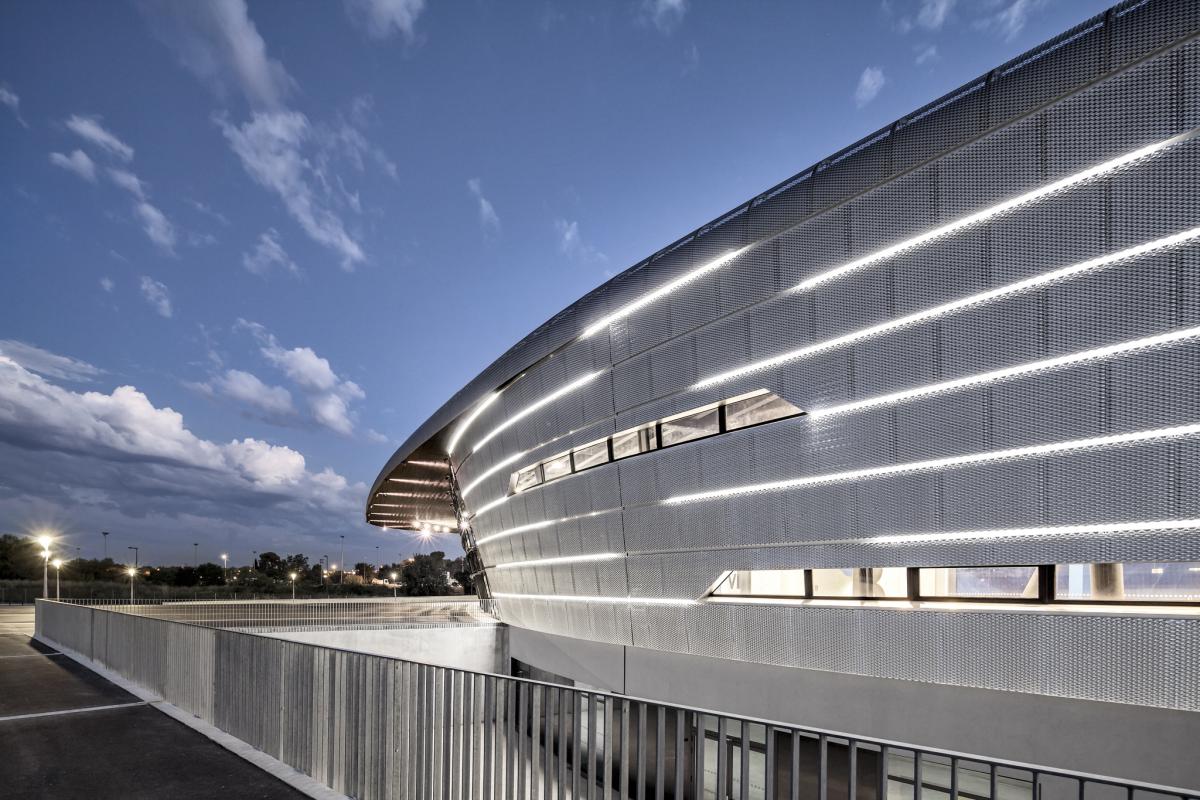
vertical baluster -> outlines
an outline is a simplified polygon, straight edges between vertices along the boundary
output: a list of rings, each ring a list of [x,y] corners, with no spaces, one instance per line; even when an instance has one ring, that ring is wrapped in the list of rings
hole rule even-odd
[[[818,754],[819,758],[818,773],[818,800],[827,800],[828,786],[828,742],[826,736],[822,734],[818,738]]]
[[[654,774],[655,800],[664,800],[665,794],[665,761],[666,739],[666,709],[662,706],[656,706],[655,766]]]
[[[574,691],[564,688],[559,691],[558,701],[557,774],[555,783],[557,800],[566,800],[568,749],[570,745],[568,738],[568,720],[574,716]]]
[[[637,718],[638,724],[636,741],[634,745],[637,767],[636,774],[634,779],[636,783],[635,792],[636,800],[645,800],[646,766],[648,749],[647,738],[647,711],[646,704],[642,702],[637,702]]]
[[[790,800],[799,800],[800,794],[800,734],[794,730],[791,733],[791,746],[790,789],[789,796]]]
[[[857,788],[857,758],[858,754],[857,745],[857,741],[852,739],[847,742],[848,754],[847,796],[848,800],[856,800]]]
[[[923,790],[923,764],[921,751],[913,751],[914,757],[913,765],[914,769],[913,792],[913,800],[920,800]]]
[[[611,696],[603,699],[604,705],[603,746],[603,767],[601,775],[601,784],[604,788],[601,796],[608,800],[612,795],[612,775],[614,736],[613,732],[614,700]]]
[[[740,749],[739,794],[740,800],[749,800],[750,766],[749,754],[750,750],[750,724],[743,720],[740,724]]]
[[[699,800],[703,800],[705,793],[705,746],[706,742],[705,721],[705,715],[701,713],[695,713],[695,774],[693,780],[695,797]]]
[[[578,692],[572,691],[572,707],[574,735],[571,752],[571,800],[580,800],[580,781],[584,760],[583,756],[582,727],[582,715],[584,699],[584,695]]]
[[[722,716],[717,719],[717,763],[716,786],[716,797],[722,799],[727,796],[728,786],[728,763],[727,720]]]

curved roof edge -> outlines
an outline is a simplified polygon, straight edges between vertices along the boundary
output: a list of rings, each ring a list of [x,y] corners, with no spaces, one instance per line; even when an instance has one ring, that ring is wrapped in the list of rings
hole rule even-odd
[[[592,290],[526,335],[450,398],[403,442],[379,472],[364,503],[366,512],[379,490],[404,462],[420,450],[427,457],[433,451],[445,456],[444,438],[449,425],[491,391],[501,387],[572,340],[607,310],[613,300],[622,300],[636,288],[633,278],[652,266],[662,267],[661,280],[669,280],[679,265],[666,257],[682,250],[688,264],[695,264],[696,250],[702,255],[710,244],[739,246],[772,238],[809,218],[833,209],[873,189],[969,143],[1080,88],[1072,85],[1050,98],[1030,98],[1028,104],[987,122],[966,138],[947,145],[850,190],[817,208],[810,189],[817,177],[838,169],[840,164],[887,144],[897,133],[978,98],[978,92],[986,87],[1000,88],[1009,81],[1020,88],[1022,75],[1042,58],[1074,46],[1085,46],[1105,27],[1142,4],[1143,0],[1125,0],[959,87],[810,166],[679,239]],[[800,195],[809,197],[800,214],[796,207]],[[1145,53],[1130,54],[1126,64],[1145,57]],[[1105,76],[1125,65],[1110,64]],[[784,224],[771,224],[772,217],[785,219]]]

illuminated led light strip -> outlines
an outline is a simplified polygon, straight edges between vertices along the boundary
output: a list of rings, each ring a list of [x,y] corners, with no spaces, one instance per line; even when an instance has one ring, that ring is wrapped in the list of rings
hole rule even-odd
[[[448,465],[442,462],[418,460],[409,460],[402,463],[409,465],[440,469],[448,469]]]
[[[752,247],[752,244],[727,253],[696,269],[623,306],[616,311],[602,318],[586,328],[580,335],[580,339],[585,339],[605,329],[612,323],[631,314],[703,276],[723,266]]]
[[[606,509],[572,516],[526,524],[502,531],[476,539],[476,546],[480,546],[493,541],[513,535],[569,522],[599,515],[616,509]]]
[[[387,481],[404,484],[424,486],[438,488],[446,486],[445,480],[424,479],[402,478],[388,478]]]
[[[403,507],[403,504],[387,503],[371,503],[369,507],[395,508]]]
[[[1133,443],[1194,437],[1200,434],[1200,423],[1102,437],[1098,437],[921,461],[743,486],[676,496],[663,500],[663,504],[674,505],[753,493],[775,491],[900,474],[936,470],[1099,448]]]
[[[489,395],[480,403],[476,407],[456,428],[449,441],[447,448],[447,453],[452,455],[456,447],[462,436],[470,426],[487,408],[499,398],[501,392],[497,391]]]
[[[793,361],[924,321],[947,315],[966,308],[1000,299],[1120,262],[1186,243],[1200,237],[1200,226],[1176,234],[1045,273],[1040,275],[940,305],[756,362],[706,378],[693,385],[693,389],[699,389]]]
[[[582,376],[538,400],[515,414],[495,428],[476,443],[472,449],[473,454],[494,437],[512,425],[543,407],[563,396],[587,384],[603,373],[603,369]]]
[[[376,496],[399,497],[417,499],[438,499],[443,496],[434,492],[426,493],[400,492],[378,492]]]
[[[986,384],[1077,364],[1159,347],[1193,339],[1200,338],[1200,326],[1196,326],[1071,354],[987,372],[917,388],[887,394],[834,406],[808,410],[809,418],[818,418],[854,412],[869,408],[899,403],[909,400],[964,388]]]
[[[499,592],[493,592],[493,596],[499,598],[552,601],[559,602],[576,602],[618,604],[653,605],[696,605],[697,601],[693,599],[681,598],[645,598],[623,597],[593,596],[554,595],[546,594],[526,594]]]
[[[470,517],[475,518],[507,502],[510,496],[506,495],[495,499],[481,506],[472,513]]]
[[[1130,152],[961,218],[807,279],[794,287],[792,291],[804,291],[867,266],[967,228],[978,225],[996,217],[1153,156],[1200,135],[1200,127],[1188,131]]]
[[[623,557],[623,553],[599,553],[584,555],[559,557],[506,563],[494,565],[490,568],[495,570],[525,567],[537,567],[571,563],[595,562],[615,560]]]
[[[505,458],[481,474],[473,481],[462,489],[461,496],[465,499],[469,493],[479,486],[482,482],[492,475],[526,455],[530,451],[521,451]]]

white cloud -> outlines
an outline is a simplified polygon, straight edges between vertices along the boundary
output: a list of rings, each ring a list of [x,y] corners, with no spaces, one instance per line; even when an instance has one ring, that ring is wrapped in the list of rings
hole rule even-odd
[[[939,30],[943,25],[947,17],[955,5],[956,0],[922,0],[917,15],[917,24],[928,30]]]
[[[49,158],[51,163],[74,173],[81,178],[90,182],[95,182],[95,164],[87,154],[80,150],[76,149],[69,156],[56,152],[50,153]]]
[[[501,227],[500,220],[491,202],[483,195],[481,182],[479,178],[472,178],[467,181],[467,187],[472,196],[477,200],[480,220],[480,224],[485,234],[498,233]]]
[[[29,126],[21,115],[19,106],[20,102],[19,96],[5,85],[0,84],[0,103],[10,108],[18,121],[23,127],[28,128]]]
[[[209,2],[174,2],[170,0],[147,0],[143,4],[155,32],[175,53],[184,66],[222,95],[232,83],[253,107],[275,109],[280,107],[295,83],[280,63],[267,55],[266,44],[249,17],[245,0],[213,0]]]
[[[66,120],[66,126],[77,135],[121,160],[127,162],[131,161],[135,150],[103,127],[98,117],[78,115],[73,115]]]
[[[853,97],[858,108],[863,108],[875,98],[886,83],[886,78],[881,68],[875,67],[866,67],[861,75]]]
[[[383,444],[390,441],[386,435],[379,432],[374,429],[368,429],[366,432],[366,437],[370,442]]]
[[[262,233],[252,252],[243,253],[242,262],[244,267],[253,274],[260,275],[266,275],[274,266],[278,266],[293,274],[299,274],[299,269],[284,249],[280,241],[278,232],[272,228]]]
[[[115,285],[113,281],[108,277],[102,277],[99,282],[104,291],[111,294],[114,289]]]
[[[928,62],[932,62],[938,58],[938,50],[936,46],[931,44],[926,46],[918,47],[916,52],[915,63],[918,65],[922,65]]]
[[[144,299],[151,305],[158,314],[166,318],[172,317],[173,312],[168,289],[163,283],[156,281],[147,276],[142,276],[140,282],[140,289]]]
[[[0,356],[6,357],[27,370],[46,377],[75,382],[89,382],[103,374],[103,370],[89,363],[66,356],[59,355],[35,346],[14,340],[0,340]]]
[[[687,0],[643,0],[641,11],[642,19],[651,23],[662,33],[669,34],[681,23],[687,11],[688,5]]]
[[[425,0],[346,0],[346,7],[351,19],[361,26],[372,38],[385,39],[398,32],[410,43],[415,39],[415,25],[425,6]]]
[[[197,211],[216,220],[223,225],[227,227],[231,225],[230,221],[225,215],[220,212],[215,210],[205,203],[192,199],[188,199],[185,201]]]
[[[267,503],[350,511],[365,487],[349,485],[344,478],[327,469],[316,473],[309,471],[302,453],[248,437],[220,444],[198,437],[184,425],[183,416],[169,407],[155,407],[144,393],[132,386],[119,386],[109,394],[97,392],[76,393],[51,383],[0,354],[0,453],[6,448],[70,456],[62,465],[84,462],[71,476],[81,488],[140,494],[156,503],[163,495],[194,496],[200,503],[222,507],[229,505],[259,507]],[[31,483],[43,483],[40,475]]]
[[[554,221],[555,229],[558,236],[558,245],[560,252],[569,257],[584,263],[598,263],[607,261],[607,256],[590,245],[584,242],[580,234],[578,222],[559,218]]]
[[[309,237],[337,252],[342,258],[341,266],[348,271],[366,258],[359,244],[346,230],[342,220],[319,199],[310,181],[314,166],[303,154],[302,149],[311,137],[311,129],[307,118],[298,111],[255,113],[249,122],[236,126],[223,119],[218,120],[221,129],[249,175],[263,187],[275,192],[283,202],[285,207]]]
[[[1044,5],[1046,0],[1013,0],[998,12],[982,18],[975,23],[975,27],[985,30],[993,30],[997,32],[1007,40],[1011,40],[1023,30],[1031,13]]]
[[[236,327],[248,330],[259,342],[261,354],[288,377],[306,395],[313,420],[320,425],[343,435],[352,435],[355,427],[355,415],[350,406],[355,401],[365,399],[365,393],[355,382],[340,378],[327,360],[308,347],[285,348],[260,324],[239,320]]]
[[[251,373],[234,369],[230,369],[212,381],[212,388],[231,398],[248,404],[268,413],[278,415],[286,415],[294,413],[291,395],[286,388],[279,386],[270,386]]]
[[[176,234],[174,226],[158,208],[146,201],[142,201],[135,204],[134,208],[135,214],[142,224],[144,232],[153,242],[167,252],[172,252],[176,241]]]
[[[146,193],[144,183],[133,173],[126,170],[111,167],[108,171],[110,179],[118,186],[126,190],[140,199],[144,199]]]

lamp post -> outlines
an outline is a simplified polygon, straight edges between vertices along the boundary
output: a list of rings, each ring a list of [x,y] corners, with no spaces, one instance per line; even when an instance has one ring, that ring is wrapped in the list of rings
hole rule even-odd
[[[394,571],[390,573],[390,577],[393,585],[393,592],[394,600],[397,596],[397,586],[396,582],[398,578],[398,574]]]
[[[137,574],[137,570],[136,567],[132,567],[127,570],[130,580],[130,599],[131,605],[134,601],[134,581]]]
[[[296,591],[295,586],[296,580],[298,576],[296,572],[292,572],[289,576],[291,581],[292,595],[293,602],[296,598],[295,591]]]
[[[108,557],[107,544],[107,539],[110,534],[108,531],[102,531],[103,542],[104,544],[103,556],[106,561]]]
[[[345,535],[340,535],[341,542],[340,547],[340,561],[343,565],[345,564],[344,553],[344,545]],[[339,585],[341,585],[344,581],[344,574],[339,577]]]
[[[56,569],[56,601],[61,600],[60,582],[61,572],[61,568],[64,563],[62,559],[56,559],[52,562]]]
[[[51,554],[49,549],[52,542],[51,537],[44,535],[36,539],[42,548],[42,554],[44,562],[43,583],[43,599],[48,599],[48,569],[50,556]]]
[[[139,547],[133,546],[129,546],[127,549],[133,550],[135,557],[135,569],[140,566],[139,557]]]
[[[198,567],[198,543],[193,542],[194,554],[194,569]]]
[[[223,578],[224,582],[228,583],[228,554],[223,552],[220,556],[223,562]]]

